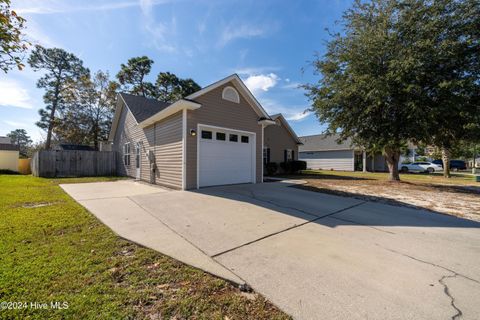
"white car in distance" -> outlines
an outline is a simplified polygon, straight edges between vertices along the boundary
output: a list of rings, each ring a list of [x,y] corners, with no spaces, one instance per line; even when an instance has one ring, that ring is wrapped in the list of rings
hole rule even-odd
[[[429,162],[412,162],[414,163],[406,164],[399,164],[399,170],[404,173],[412,172],[431,173],[442,171],[443,171],[443,167],[439,165]]]

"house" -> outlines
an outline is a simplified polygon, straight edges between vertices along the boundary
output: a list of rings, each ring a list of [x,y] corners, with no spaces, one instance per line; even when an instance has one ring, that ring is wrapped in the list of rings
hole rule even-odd
[[[286,162],[292,160],[298,160],[298,147],[301,143],[301,142],[282,114],[276,114],[271,116],[272,120],[274,120],[275,124],[265,127],[264,132],[264,140],[263,157],[264,165],[273,162],[278,164],[282,162]]]
[[[209,186],[242,183],[258,183],[263,181],[263,158],[264,131],[267,126],[277,124],[266,112],[238,76],[234,74],[210,85],[180,100],[170,103],[122,93],[118,96],[116,109],[109,138],[112,150],[119,154],[117,166],[118,174],[134,177],[141,180],[178,189],[192,189]]]
[[[19,163],[19,146],[11,143],[10,137],[0,137],[0,170],[8,170],[17,172]]]
[[[86,145],[72,144],[59,144],[53,149],[58,150],[79,151],[95,151],[95,148],[91,146]]]
[[[339,134],[317,134],[319,135],[304,136],[299,138],[303,145],[299,145],[299,159],[307,162],[307,168],[312,169],[334,170],[345,171],[369,171],[373,172],[378,171],[383,172],[388,171],[388,167],[385,158],[380,152],[373,155],[364,151],[363,148],[354,145],[351,139],[349,138],[342,142],[338,143]],[[405,157],[401,155],[399,163],[411,158],[415,159],[416,153],[415,154],[416,147],[410,143],[408,145],[408,152],[409,156]]]

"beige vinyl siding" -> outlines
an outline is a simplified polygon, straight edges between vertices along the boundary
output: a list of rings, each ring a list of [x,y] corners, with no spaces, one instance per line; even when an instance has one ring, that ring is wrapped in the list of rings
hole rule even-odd
[[[113,147],[114,151],[117,151],[119,155],[117,158],[117,170],[119,175],[123,175],[135,178],[136,177],[135,158],[135,144],[139,141],[144,141],[143,146],[141,146],[141,179],[146,181],[150,180],[145,176],[145,171],[148,175],[148,159],[143,159],[149,147],[148,143],[145,143],[146,139],[144,131],[138,127],[135,119],[125,106],[122,106],[122,110],[118,124],[118,128],[115,135]],[[128,141],[130,144],[130,165],[124,165],[124,146]]]
[[[335,150],[333,151],[322,151],[304,152],[300,152],[299,159],[307,162],[307,168],[312,169],[317,169],[347,171],[354,171],[354,155],[353,150]]]
[[[17,150],[0,150],[0,169],[3,170],[9,170],[17,172],[19,169],[19,151]]]
[[[141,161],[141,180],[174,188],[181,188],[182,184],[182,113],[179,112],[153,125],[143,129],[139,127],[131,112],[124,106],[119,119],[118,128],[114,138],[113,150],[118,152],[117,163],[117,170],[119,175],[124,175],[135,178],[136,177],[135,158],[135,143],[141,141],[140,147],[141,151],[140,157]],[[124,165],[123,148],[126,142],[130,142],[130,166]],[[155,154],[156,171],[154,176],[148,157],[149,149]]]
[[[265,147],[270,149],[270,162],[275,162],[277,163],[284,162],[284,150],[289,149],[294,151],[294,159],[298,159],[298,146],[296,142],[285,126],[280,122],[280,124],[272,125],[265,127],[264,132],[264,143]]]
[[[154,128],[155,135],[154,150],[157,168],[155,178],[156,183],[175,188],[182,188],[182,165],[183,161],[182,156],[182,112],[178,112],[155,124],[150,127]]]
[[[236,88],[240,96],[240,104],[222,99],[222,91],[227,86],[236,86],[230,82],[194,99],[203,106],[197,110],[187,111],[187,132],[189,133],[191,129],[197,130],[197,124],[202,124],[239,130],[252,132],[256,133],[256,154],[256,182],[262,182],[262,126],[258,124],[259,116],[241,94],[241,90]],[[186,142],[187,147],[186,154],[187,159],[186,188],[191,189],[197,187],[197,138],[188,134]]]

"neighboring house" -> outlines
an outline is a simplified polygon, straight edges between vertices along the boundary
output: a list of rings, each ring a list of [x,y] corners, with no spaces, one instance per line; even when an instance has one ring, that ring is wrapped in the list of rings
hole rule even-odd
[[[365,171],[378,171],[382,172],[389,170],[384,156],[379,152],[374,155],[364,152],[362,148],[354,145],[349,138],[338,144],[339,135],[335,134],[331,135],[323,134],[318,135],[306,136],[298,138],[304,144],[299,146],[299,159],[307,162],[307,168],[312,169],[334,170],[345,171],[362,171],[365,167]],[[410,157],[415,157],[415,147],[412,143],[408,145]],[[405,160],[409,160],[409,157],[405,157],[401,156],[399,163]]]
[[[282,114],[271,115],[272,120],[274,120],[276,124],[265,127],[264,132],[264,140],[263,157],[264,165],[271,162],[279,163],[298,159],[298,147],[301,143],[299,139]]]
[[[58,150],[78,151],[95,151],[95,148],[91,146],[86,145],[70,144],[60,144],[53,149]]]
[[[19,147],[11,143],[10,137],[0,137],[0,170],[8,170],[17,172],[19,163]]]
[[[109,138],[113,151],[118,152],[118,173],[153,183],[179,189],[192,189],[207,186],[242,183],[258,183],[263,181],[263,151],[264,127],[275,124],[238,76],[234,74],[173,103],[169,103],[127,94],[119,94],[115,113]]]

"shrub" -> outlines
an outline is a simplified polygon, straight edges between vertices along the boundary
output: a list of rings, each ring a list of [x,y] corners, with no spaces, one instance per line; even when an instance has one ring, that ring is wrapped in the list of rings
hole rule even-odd
[[[266,164],[266,171],[267,175],[272,175],[276,173],[278,169],[278,164],[274,162],[270,162]]]
[[[306,170],[307,165],[305,161],[293,160],[295,161],[289,161],[280,163],[280,166],[285,173],[296,173],[302,170]]]

